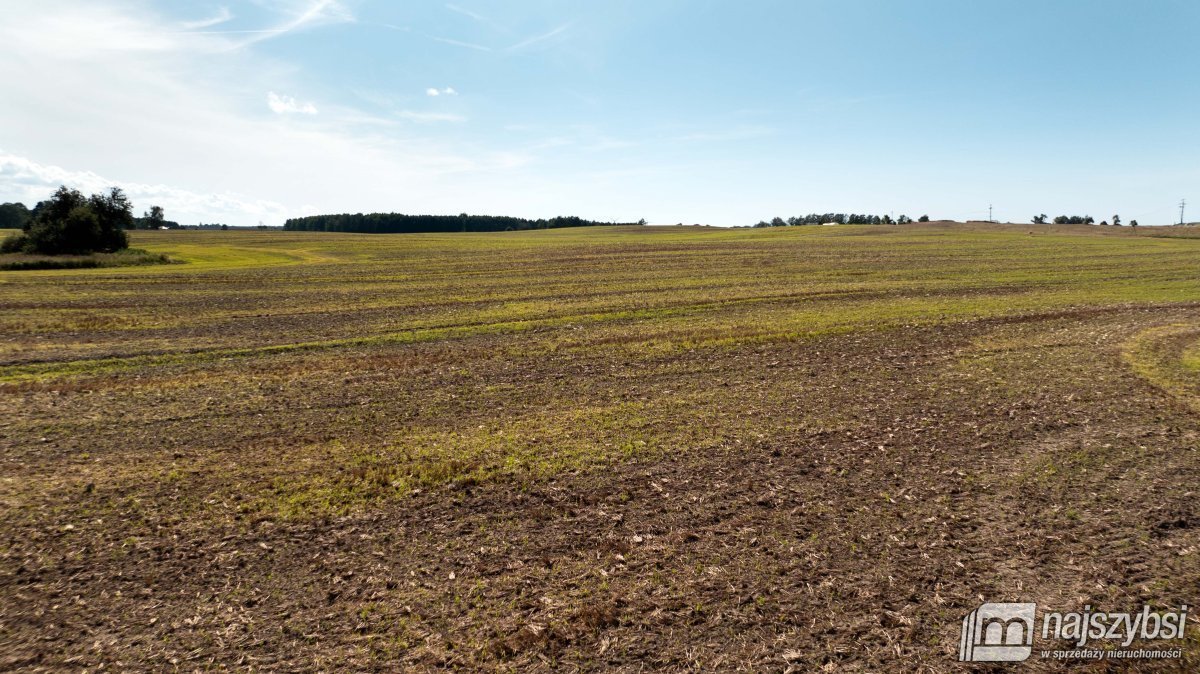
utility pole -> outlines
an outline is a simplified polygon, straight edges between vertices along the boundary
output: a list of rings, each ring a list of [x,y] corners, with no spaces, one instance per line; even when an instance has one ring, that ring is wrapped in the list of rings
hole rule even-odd
[[[1180,207],[1180,220],[1179,224],[1182,225],[1184,224],[1184,211],[1186,204],[1186,200],[1182,198],[1179,205]]]
[[[989,204],[989,216],[988,221],[990,222],[994,222],[993,217],[993,208],[992,204]]]

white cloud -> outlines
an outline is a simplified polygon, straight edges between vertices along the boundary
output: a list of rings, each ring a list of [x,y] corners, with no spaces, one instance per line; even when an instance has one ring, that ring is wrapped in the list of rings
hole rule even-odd
[[[432,97],[436,97],[440,95],[453,96],[459,94],[453,87],[447,87],[442,89],[432,88],[426,88],[426,95]]]
[[[295,114],[316,115],[318,111],[314,104],[310,102],[301,103],[291,96],[279,95],[272,91],[267,94],[267,99],[268,107],[274,112],[278,114]]]

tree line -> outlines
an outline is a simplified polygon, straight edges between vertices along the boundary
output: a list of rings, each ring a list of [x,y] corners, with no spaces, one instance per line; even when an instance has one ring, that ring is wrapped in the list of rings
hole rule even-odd
[[[769,221],[761,221],[754,225],[755,228],[812,225],[841,224],[887,225],[911,223],[913,220],[904,214],[893,220],[890,215],[849,214],[839,213],[811,213],[806,215],[786,218],[776,217]],[[923,215],[918,218],[917,222],[930,222],[929,215]]]
[[[592,221],[573,216],[561,216],[553,218],[536,220],[507,216],[468,215],[413,215],[393,213],[319,215],[288,219],[283,226],[286,231],[311,231],[361,233],[430,233],[453,232],[486,232],[594,226],[645,225],[645,219],[635,223],[617,223]]]
[[[1053,217],[1052,224],[1095,224],[1094,218],[1089,215],[1082,216],[1074,215],[1070,216],[1064,215]],[[1047,214],[1040,214],[1032,217],[1031,222],[1034,224],[1047,224],[1048,218]],[[1121,226],[1122,224],[1119,214],[1113,214],[1111,224],[1115,226]],[[1136,219],[1129,222],[1131,227],[1137,227],[1138,223]],[[1099,224],[1105,226],[1110,224],[1108,221],[1103,221]]]

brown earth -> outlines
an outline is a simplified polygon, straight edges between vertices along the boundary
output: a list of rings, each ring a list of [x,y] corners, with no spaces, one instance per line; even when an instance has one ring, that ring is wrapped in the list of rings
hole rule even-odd
[[[476,376],[480,382],[552,382],[590,372],[596,390],[655,400],[665,387],[718,386],[734,391],[723,414],[787,420],[771,438],[724,436],[707,452],[672,452],[529,483],[462,484],[383,504],[357,515],[310,520],[174,519],[173,504],[205,498],[206,477],[136,490],[138,508],[80,517],[95,500],[120,498],[105,483],[74,484],[67,468],[59,491],[33,509],[6,509],[0,573],[0,651],[5,669],[202,670],[216,668],[269,670],[728,671],[954,671],[960,617],[984,599],[1030,599],[1071,611],[1084,604],[1134,611],[1145,601],[1169,607],[1194,600],[1200,586],[1197,419],[1186,407],[1125,368],[1118,346],[1149,324],[1200,318],[1196,310],[1127,310],[1052,315],[836,337],[736,351],[679,353],[628,370],[578,356],[512,363],[490,358]],[[53,453],[8,453],[9,475],[63,469]],[[835,427],[811,425],[813,411],[854,410]],[[1200,663],[1193,639],[1185,661],[1155,666],[1188,670]],[[34,407],[59,405],[64,393],[30,397]],[[131,391],[124,402],[141,406],[148,391]],[[543,391],[537,404],[553,404],[554,391]],[[1031,670],[1056,669],[1056,663],[1034,662]]]

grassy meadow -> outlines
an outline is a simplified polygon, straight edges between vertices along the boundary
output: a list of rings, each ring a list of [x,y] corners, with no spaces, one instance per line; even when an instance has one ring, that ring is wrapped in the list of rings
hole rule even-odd
[[[728,230],[686,227],[583,228],[507,233],[375,235],[241,231],[133,231],[132,245],[177,264],[0,273],[0,668],[220,669],[550,671],[894,669],[954,670],[960,619],[984,596],[1123,610],[1191,602],[1200,583],[1200,514],[1193,491],[1200,474],[1200,240],[1181,230],[934,223],[893,227],[850,226]],[[1200,666],[1195,627],[1180,661],[1155,666]]]

